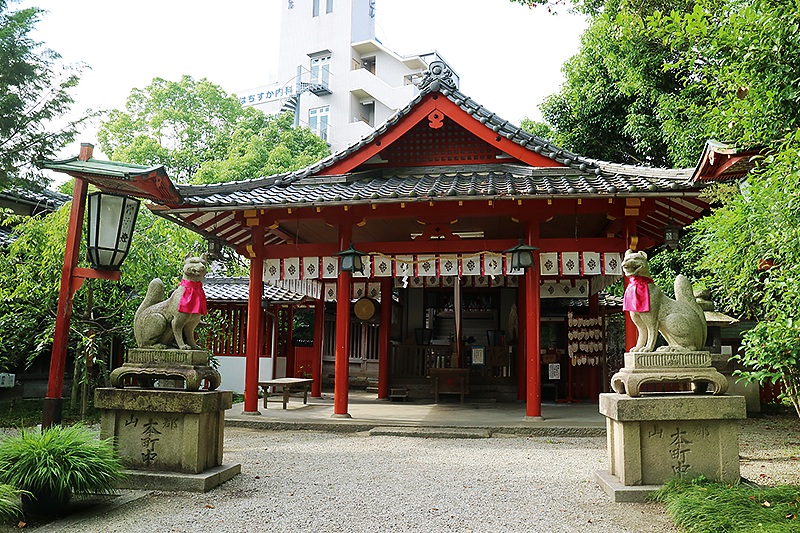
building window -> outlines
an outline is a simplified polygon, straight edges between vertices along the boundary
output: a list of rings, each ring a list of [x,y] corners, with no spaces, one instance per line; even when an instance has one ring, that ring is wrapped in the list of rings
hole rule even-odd
[[[329,106],[317,108],[309,110],[309,126],[310,130],[323,140],[327,142],[329,113]]]
[[[315,17],[319,16],[320,6],[320,0],[313,0],[313,7],[312,16]]]
[[[328,87],[330,79],[330,66],[331,56],[314,57],[311,61],[311,77],[310,82],[313,84],[319,84]]]
[[[326,13],[332,13],[333,9],[333,0],[326,0]]]
[[[368,58],[362,58],[363,66],[363,68],[373,74],[375,74],[376,66],[376,58],[374,57],[370,57]]]

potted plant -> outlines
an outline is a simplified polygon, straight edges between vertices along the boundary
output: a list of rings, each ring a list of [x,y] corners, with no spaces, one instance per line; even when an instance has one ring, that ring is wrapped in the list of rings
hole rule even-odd
[[[26,492],[22,494],[23,509],[34,514],[55,514],[68,503],[73,493],[108,493],[113,491],[117,482],[123,475],[121,464],[110,440],[98,440],[93,431],[81,425],[63,427],[55,425],[47,429],[22,428],[18,434],[7,437],[0,443],[0,483],[6,483],[19,490]]]

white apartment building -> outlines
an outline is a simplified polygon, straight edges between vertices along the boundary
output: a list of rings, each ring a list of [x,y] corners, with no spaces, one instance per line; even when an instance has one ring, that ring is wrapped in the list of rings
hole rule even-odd
[[[434,51],[417,55],[401,57],[390,50],[375,38],[376,0],[281,0],[281,15],[278,75],[275,83],[237,93],[242,105],[255,107],[268,114],[294,110],[296,125],[307,126],[329,144],[334,153],[356,142],[413,99],[417,93],[416,83],[431,62],[444,60]],[[457,84],[458,77],[453,70]]]

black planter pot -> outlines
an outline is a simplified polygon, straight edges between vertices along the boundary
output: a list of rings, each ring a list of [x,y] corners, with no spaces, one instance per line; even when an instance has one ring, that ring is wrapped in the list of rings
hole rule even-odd
[[[59,495],[50,490],[42,490],[38,491],[30,491],[31,495],[22,494],[21,499],[22,508],[25,513],[40,515],[53,515],[58,513],[65,508],[69,502],[71,497],[71,493]]]

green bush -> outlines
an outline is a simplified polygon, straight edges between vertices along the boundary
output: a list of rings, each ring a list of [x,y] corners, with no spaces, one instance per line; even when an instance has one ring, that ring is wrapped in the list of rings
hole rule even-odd
[[[22,428],[17,435],[6,437],[0,444],[0,483],[6,483],[17,489],[29,492],[32,504],[29,508],[32,512],[44,514],[56,512],[67,503],[73,493],[112,493],[117,482],[122,476],[122,466],[110,440],[98,440],[90,429],[80,425],[66,427],[55,425],[48,429]],[[23,505],[27,500],[23,494]]]

